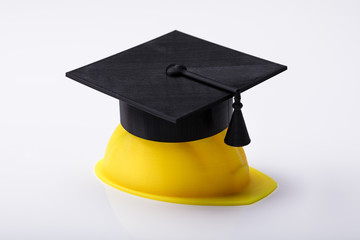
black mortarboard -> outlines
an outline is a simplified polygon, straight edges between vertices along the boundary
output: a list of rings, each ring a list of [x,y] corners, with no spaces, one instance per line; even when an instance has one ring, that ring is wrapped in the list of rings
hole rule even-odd
[[[180,142],[196,140],[214,135],[229,127],[225,140],[228,145],[235,146],[246,146],[250,141],[241,111],[240,93],[286,70],[286,66],[262,59],[209,42],[178,31],[174,31],[160,37],[130,49],[96,62],[66,73],[67,77],[114,97],[120,100],[120,109],[121,123],[127,131],[139,137],[151,140],[165,142]]]

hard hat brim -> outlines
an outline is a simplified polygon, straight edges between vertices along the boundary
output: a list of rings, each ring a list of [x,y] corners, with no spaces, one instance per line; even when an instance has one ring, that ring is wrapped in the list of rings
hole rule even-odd
[[[212,205],[223,206],[246,205],[254,203],[262,199],[267,196],[274,191],[277,187],[277,183],[273,179],[259,171],[253,168],[249,167],[249,181],[247,185],[240,193],[227,196],[210,197],[196,198],[187,198],[167,196],[156,195],[138,191],[124,187],[114,182],[106,176],[104,172],[103,165],[103,160],[101,160],[96,164],[95,171],[98,178],[103,182],[119,190],[138,196],[161,201],[181,204],[198,205]]]

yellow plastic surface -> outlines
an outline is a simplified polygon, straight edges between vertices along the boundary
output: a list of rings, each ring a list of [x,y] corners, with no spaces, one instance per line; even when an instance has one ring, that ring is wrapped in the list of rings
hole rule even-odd
[[[139,138],[129,133],[119,125],[113,134],[108,144],[104,158],[97,163],[95,170],[97,176],[105,183],[120,190],[136,195],[162,201],[185,204],[202,205],[241,205],[253,203],[265,197],[276,189],[277,185],[274,180],[262,173],[248,166],[244,150],[240,148],[227,146],[223,141],[226,130],[214,136],[196,141],[179,143],[167,143],[151,141]]]

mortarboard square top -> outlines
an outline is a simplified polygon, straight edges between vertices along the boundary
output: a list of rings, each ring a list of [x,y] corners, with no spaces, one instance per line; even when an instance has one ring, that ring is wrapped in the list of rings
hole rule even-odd
[[[179,120],[204,109],[209,108],[221,102],[231,98],[233,94],[190,79],[183,76],[177,77],[171,77],[166,74],[166,68],[171,64],[182,64],[190,71],[199,75],[208,77],[228,86],[236,87],[242,92],[286,70],[285,66],[259,58],[206,41],[177,31],[173,31],[165,35],[130,49],[96,62],[66,73],[66,76],[97,90],[123,101],[137,109],[171,122],[175,123]]]

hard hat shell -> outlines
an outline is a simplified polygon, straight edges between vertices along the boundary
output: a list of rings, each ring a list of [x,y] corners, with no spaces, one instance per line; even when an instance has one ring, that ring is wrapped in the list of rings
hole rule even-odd
[[[143,197],[162,201],[185,204],[202,205],[241,205],[253,203],[263,198],[276,189],[277,185],[275,181],[266,175],[248,166],[244,150],[240,147],[231,147],[222,142],[227,131],[225,130],[211,137],[189,142],[168,143],[146,140],[135,136],[127,132],[120,124],[113,134],[108,144],[104,158],[97,163],[95,170],[97,176],[105,183],[120,190]]]

